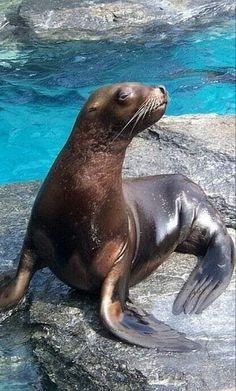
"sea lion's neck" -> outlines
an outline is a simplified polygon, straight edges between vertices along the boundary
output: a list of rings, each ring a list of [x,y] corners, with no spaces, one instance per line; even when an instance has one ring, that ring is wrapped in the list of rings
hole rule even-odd
[[[124,155],[128,145],[132,140],[127,138],[122,138],[122,131],[118,128],[114,131],[109,124],[104,124],[103,122],[97,121],[93,123],[86,121],[82,121],[79,119],[77,119],[70,136],[68,140],[70,147],[74,148],[81,153],[86,152],[87,155],[92,154],[99,153],[103,152],[112,154],[116,154],[123,151]]]
[[[96,126],[85,127],[83,123],[83,127],[76,125],[73,130],[71,135],[68,141],[66,150],[68,150],[68,145],[70,151],[69,156],[74,160],[69,163],[75,179],[81,190],[84,188],[89,191],[88,187],[95,192],[97,197],[101,198],[109,191],[113,192],[115,188],[117,196],[122,190],[122,168],[125,156],[126,149],[131,140],[119,139],[115,139],[115,135],[108,134],[108,130],[104,128]]]
[[[81,229],[91,233],[95,229],[97,234],[103,242],[123,231],[126,236],[127,226],[127,214],[122,185],[122,168],[128,141],[115,139],[113,142],[104,135],[105,129],[97,128],[96,132],[92,130],[83,131],[84,127],[81,132],[74,131],[69,139],[62,157],[64,162],[63,167],[67,166],[66,171],[64,168],[64,177],[66,182],[70,178],[70,186],[73,190],[71,202],[74,205],[79,202],[79,207],[76,212],[81,225]]]

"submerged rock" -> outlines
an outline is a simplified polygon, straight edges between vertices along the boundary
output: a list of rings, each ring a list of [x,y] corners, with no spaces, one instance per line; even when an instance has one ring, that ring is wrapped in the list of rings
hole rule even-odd
[[[125,39],[152,40],[160,31],[163,36],[170,34],[171,26],[177,26],[186,25],[186,27],[208,24],[214,21],[224,21],[234,16],[235,3],[231,0],[217,1],[204,0],[196,2],[190,0],[179,1],[173,0],[164,0],[156,2],[151,0],[131,0],[127,1],[119,0],[114,1],[110,0],[83,0],[79,2],[75,0],[40,0],[28,0],[20,1],[16,0],[10,3],[4,0],[0,7],[0,36],[4,39],[17,38],[24,41],[29,40],[54,39],[61,40],[86,39]]]
[[[178,330],[186,333],[188,337],[201,343],[202,351],[180,354],[159,352],[127,345],[114,339],[102,326],[98,316],[99,298],[72,290],[61,282],[47,270],[39,271],[33,279],[27,301],[30,306],[29,318],[35,354],[45,372],[56,386],[58,390],[98,391],[103,390],[182,391],[233,390],[235,375],[234,339],[235,335],[235,277],[231,282],[225,293],[208,309],[202,315],[186,316],[175,316],[170,312],[173,300],[195,263],[194,257],[175,253],[151,278],[131,289],[131,298],[138,304]],[[183,173],[200,184],[216,203],[220,200],[219,205],[229,228],[235,226],[233,179],[234,175],[235,125],[233,116],[202,115],[190,116],[166,117],[132,142],[125,161],[124,174],[128,176],[174,172]],[[1,273],[13,268],[17,264],[16,256],[20,249],[33,201],[40,184],[30,182],[0,187],[0,234],[0,269]]]

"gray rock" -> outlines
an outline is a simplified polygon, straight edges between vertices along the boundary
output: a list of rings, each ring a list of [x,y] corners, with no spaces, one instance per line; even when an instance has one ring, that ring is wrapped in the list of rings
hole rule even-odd
[[[62,40],[83,39],[125,39],[152,40],[160,31],[159,39],[164,38],[171,33],[173,25],[181,27],[208,24],[217,19],[217,22],[231,18],[234,13],[235,6],[233,0],[217,1],[204,0],[196,2],[189,0],[178,1],[174,0],[164,0],[156,2],[149,0],[131,0],[127,1],[119,0],[114,1],[105,0],[101,1],[93,0],[83,0],[79,2],[75,0],[40,0],[28,0],[20,1],[16,0],[10,3],[6,1],[2,2],[0,8],[0,35],[4,41],[12,38],[22,40],[58,39]],[[21,8],[19,13],[19,4]]]
[[[177,391],[224,390],[234,386],[235,365],[234,346],[235,322],[234,323],[235,311],[234,305],[235,287],[234,280],[223,295],[203,315],[188,317],[184,316],[174,317],[171,313],[171,305],[175,296],[193,265],[193,258],[186,256],[174,255],[172,259],[147,281],[139,285],[131,290],[131,298],[144,308],[153,312],[157,317],[181,331],[202,344],[202,351],[184,354],[165,353],[129,346],[112,338],[101,325],[98,318],[98,299],[85,296],[77,292],[62,292],[63,285],[50,276],[46,279],[46,285],[50,291],[43,290],[33,302],[30,312],[31,322],[40,326],[34,336],[35,346],[35,353],[51,379],[55,381],[60,390],[134,390]]]
[[[235,204],[236,204],[235,193],[235,152],[236,148],[235,127],[235,116],[221,116],[213,114],[214,115],[190,115],[170,117],[166,117],[153,127],[146,134],[140,138],[135,139],[133,143],[126,161],[125,168],[129,175],[139,175],[173,173],[181,173],[186,175],[202,187],[217,208],[222,214],[228,227],[236,227]]]
[[[45,372],[60,390],[77,390],[84,391],[109,390],[176,391],[233,390],[235,375],[234,337],[235,333],[235,277],[225,292],[203,315],[187,316],[172,316],[171,307],[175,296],[195,264],[195,259],[190,256],[175,254],[147,280],[131,289],[131,298],[139,305],[155,314],[158,319],[162,320],[202,344],[202,351],[187,354],[161,353],[151,350],[129,346],[112,338],[102,326],[98,317],[99,298],[69,289],[47,270],[39,271],[33,279],[27,301],[30,306],[30,322],[35,354]],[[125,175],[137,175],[172,172],[185,173],[200,184],[214,200],[222,199],[222,211],[229,226],[234,226],[232,178],[234,170],[234,117],[212,116],[192,116],[166,117],[157,125],[148,130],[142,137],[137,137],[129,148],[124,170]],[[4,272],[15,267],[17,263],[16,256],[20,249],[33,201],[40,184],[36,182],[7,185],[0,187],[0,271]],[[233,236],[236,231],[231,230]]]

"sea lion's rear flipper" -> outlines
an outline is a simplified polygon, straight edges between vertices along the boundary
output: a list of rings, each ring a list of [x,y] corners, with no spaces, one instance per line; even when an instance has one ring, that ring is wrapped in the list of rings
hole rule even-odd
[[[150,348],[155,348],[161,351],[170,351],[185,352],[199,349],[199,344],[187,339],[184,334],[178,332],[170,328],[169,326],[158,320],[153,316],[138,308],[132,304],[126,302],[127,293],[127,277],[124,272],[123,274],[119,264],[117,264],[105,279],[102,291],[101,306],[101,315],[103,322],[110,332],[122,340],[128,342],[128,343]]]
[[[25,243],[23,246],[20,257],[20,259],[16,275],[11,277],[6,276],[1,278],[0,287],[0,312],[10,309],[18,304],[23,298],[26,292],[33,274],[35,270],[35,263],[36,259],[33,253],[29,247]]]
[[[176,314],[183,312],[187,314],[192,313],[200,313],[212,303],[225,289],[229,283],[233,272],[234,264],[234,246],[231,237],[227,234],[220,232],[213,236],[209,244],[209,246],[205,255],[199,262],[191,274],[178,295],[177,296],[173,305],[173,313]]]

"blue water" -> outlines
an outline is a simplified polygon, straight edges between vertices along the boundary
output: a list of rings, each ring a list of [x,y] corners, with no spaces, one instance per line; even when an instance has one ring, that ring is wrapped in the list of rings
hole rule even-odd
[[[50,45],[45,44],[13,50],[0,48],[0,183],[43,178],[69,134],[77,113],[92,90],[104,84],[122,81],[137,81],[154,84],[163,83],[170,93],[171,99],[167,114],[174,115],[189,113],[208,113],[231,114],[235,113],[235,86],[234,82],[235,70],[235,27],[233,21],[198,31],[176,31],[168,38],[162,39],[158,36],[150,43],[131,44],[127,43],[87,42],[69,42]]]

